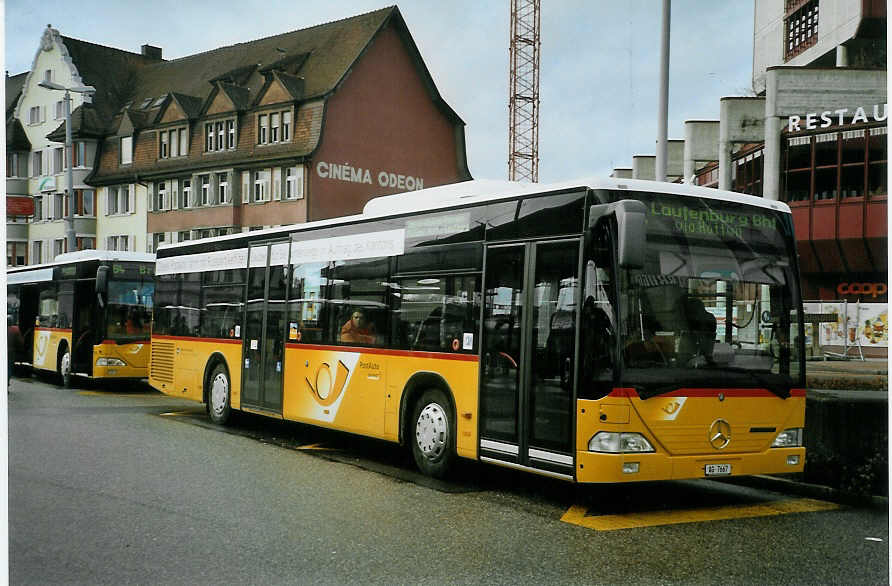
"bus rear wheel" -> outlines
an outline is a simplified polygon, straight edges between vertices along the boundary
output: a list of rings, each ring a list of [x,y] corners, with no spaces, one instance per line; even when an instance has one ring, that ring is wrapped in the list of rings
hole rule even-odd
[[[424,392],[413,408],[410,442],[414,459],[419,469],[426,475],[438,478],[444,478],[455,460],[455,426],[450,406],[445,394],[438,389],[431,389]]]
[[[227,370],[223,364],[217,364],[212,371],[209,381],[207,404],[207,408],[209,417],[212,422],[219,425],[224,425],[231,419],[230,390],[231,388],[229,376]]]

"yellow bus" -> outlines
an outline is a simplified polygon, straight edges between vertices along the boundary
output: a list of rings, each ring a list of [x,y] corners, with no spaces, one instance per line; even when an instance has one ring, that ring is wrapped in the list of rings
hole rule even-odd
[[[7,275],[8,341],[11,361],[17,366],[56,373],[63,384],[69,387],[72,375],[100,379],[143,379],[148,376],[149,348],[154,282],[154,255],[133,252],[84,250],[60,255],[51,263],[9,269]]]
[[[785,204],[730,192],[675,184],[607,179],[544,185],[475,181],[372,199],[360,215],[164,246],[158,249],[150,384],[165,393],[206,403],[210,419],[223,425],[236,409],[406,444],[422,472],[440,477],[459,456],[579,482],[594,483],[800,472],[804,465],[803,431],[805,406],[802,307],[790,210]]]

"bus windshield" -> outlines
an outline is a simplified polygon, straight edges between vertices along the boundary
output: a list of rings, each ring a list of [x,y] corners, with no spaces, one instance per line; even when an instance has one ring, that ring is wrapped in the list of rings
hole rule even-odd
[[[107,335],[109,339],[117,341],[140,340],[148,340],[150,336],[154,285],[151,274],[145,278],[129,280],[110,280],[108,286],[108,299],[106,308],[108,319],[107,324]]]
[[[795,268],[790,255],[792,248],[790,220],[778,211],[709,199],[677,198],[655,194],[640,194],[647,207],[647,250],[644,268],[620,272],[622,297],[620,323],[624,385],[635,387],[643,397],[683,387],[765,388],[781,396],[788,396],[791,387],[801,386],[804,369],[800,335],[801,307]]]

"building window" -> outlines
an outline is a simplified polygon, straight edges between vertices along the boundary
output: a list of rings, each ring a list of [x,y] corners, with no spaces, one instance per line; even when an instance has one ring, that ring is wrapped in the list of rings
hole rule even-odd
[[[291,200],[301,199],[303,196],[303,167],[289,167],[285,169],[286,180],[285,185],[285,195],[286,199]]]
[[[118,213],[118,187],[107,187],[107,200],[106,215],[114,215]]]
[[[275,144],[290,141],[291,129],[291,111],[278,112],[266,113],[258,115],[258,144]]]
[[[7,242],[7,260],[8,266],[24,266],[27,262],[26,255],[27,247],[27,243],[23,242]]]
[[[227,173],[217,173],[217,179],[218,203],[231,203],[230,198],[231,192],[229,188],[228,175]]]
[[[165,234],[166,233],[162,232],[152,234],[152,249],[148,252],[156,252],[160,244],[163,244],[165,240]]]
[[[818,36],[818,0],[812,0],[804,2],[800,0],[787,0],[786,5],[785,30],[785,48],[784,59],[788,61],[816,44]]]
[[[166,182],[158,182],[156,185],[156,195],[155,210],[160,211],[164,211],[170,208],[169,207],[168,194],[166,188]]]
[[[55,119],[57,120],[65,118],[64,101],[60,100],[55,103]]]
[[[53,174],[59,174],[63,172],[64,150],[60,147],[53,149]]]
[[[29,124],[32,125],[38,124],[44,121],[44,108],[41,106],[34,106],[29,109]]]
[[[120,138],[121,160],[121,165],[132,164],[133,148],[132,136],[129,136]]]
[[[236,148],[236,144],[235,121],[233,120],[226,121],[227,135],[227,148],[231,150]]]
[[[286,111],[282,113],[282,142],[290,142],[291,117],[291,111]]]
[[[188,128],[181,128],[177,130],[179,146],[179,156],[188,156]]]
[[[191,208],[191,179],[185,179],[181,181],[181,189],[179,207],[184,209]]]
[[[76,245],[78,250],[95,250],[95,238],[91,237],[76,237]]]
[[[53,258],[62,254],[66,251],[66,247],[67,241],[63,237],[58,239],[54,239],[53,244]]]
[[[53,197],[53,210],[52,219],[61,219],[64,217],[65,209],[65,199],[63,193],[56,193]]]
[[[169,158],[170,154],[169,149],[168,139],[169,135],[168,131],[161,131],[159,134],[159,158]]]
[[[201,185],[201,205],[204,206],[210,205],[210,191],[211,193],[210,176],[208,175],[203,175],[200,177]]]
[[[43,174],[42,167],[42,162],[43,156],[42,151],[37,151],[32,153],[32,177],[39,177]]]
[[[209,122],[205,124],[205,152],[217,152],[234,149],[236,147],[235,140],[236,125],[234,120],[223,120],[225,121]]]
[[[82,142],[77,142],[73,144],[74,167],[84,167],[88,166],[88,163],[86,153],[86,143]]]
[[[266,168],[265,170],[255,171],[254,174],[254,202],[269,201],[270,195],[270,171]]]
[[[52,82],[53,80],[53,71],[50,69],[48,69],[44,71],[44,80],[42,81]]]
[[[763,157],[763,148],[759,148],[755,150],[748,150],[742,153],[733,161],[732,170],[732,189],[737,192],[760,196],[762,195]]]
[[[75,213],[79,216],[84,216],[91,217],[95,215],[94,200],[94,190],[75,190],[76,204]]]
[[[34,207],[34,215],[33,217],[34,221],[41,221],[43,218],[43,197],[38,195],[33,197]]]
[[[22,178],[27,177],[27,154],[20,152],[11,152],[7,154],[7,177],[18,177]]]
[[[869,128],[863,128],[787,138],[784,153],[784,197],[787,202],[831,200],[880,195],[887,195],[886,126]]]
[[[178,232],[178,241],[180,242],[187,241],[191,239],[190,236],[191,235],[189,230],[185,230],[187,231],[182,231]]]
[[[31,247],[32,250],[31,255],[31,260],[32,264],[38,264],[42,263],[42,241],[33,241]]]
[[[129,251],[129,237],[126,235],[115,235],[113,236],[108,236],[106,240],[106,246],[107,250],[120,251]]]

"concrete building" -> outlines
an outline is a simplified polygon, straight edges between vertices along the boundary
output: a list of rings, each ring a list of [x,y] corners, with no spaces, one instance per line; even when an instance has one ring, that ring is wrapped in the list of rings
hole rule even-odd
[[[45,74],[61,85],[94,85],[95,97],[75,102],[72,124],[78,159],[75,165],[76,223],[79,247],[152,252],[160,244],[357,213],[371,197],[471,179],[465,155],[464,122],[442,99],[396,6],[362,15],[169,61],[162,60],[162,49],[144,44],[139,55],[64,37],[50,27],[46,29],[31,72],[27,74],[13,119],[24,122],[25,141],[8,142],[41,163],[30,174],[27,192],[36,203],[27,238],[34,244],[23,261],[32,264],[49,260],[64,249],[64,174],[58,148],[64,139],[64,123],[42,116],[62,94],[37,86]]]
[[[889,316],[882,308],[888,303],[887,148],[886,3],[878,0],[754,0],[753,96],[721,98],[719,121],[686,121],[683,177],[698,184],[752,194],[786,202],[792,209],[805,299],[875,305],[884,330]],[[633,156],[633,168],[639,177],[646,178],[648,157]],[[886,347],[872,349],[885,355]]]

